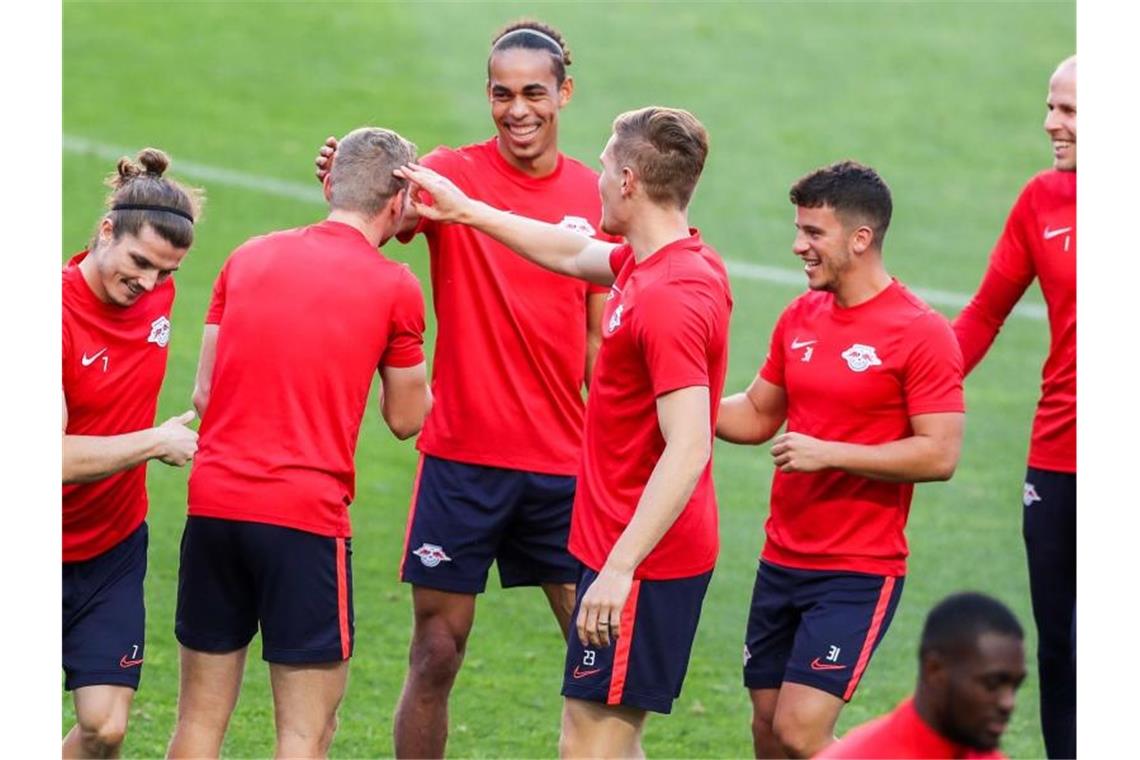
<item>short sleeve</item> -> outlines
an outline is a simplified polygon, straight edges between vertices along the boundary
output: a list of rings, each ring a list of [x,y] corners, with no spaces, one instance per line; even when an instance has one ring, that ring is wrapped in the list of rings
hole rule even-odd
[[[380,365],[396,368],[412,367],[424,361],[423,338],[425,327],[425,311],[423,295],[418,280],[406,266],[402,266],[392,303],[389,320],[388,344],[381,358]]]
[[[656,288],[644,294],[637,304],[635,338],[645,358],[654,394],[658,396],[684,387],[709,385],[708,366],[708,352],[711,339],[715,332],[714,313],[708,294],[692,290]]]
[[[1031,180],[1023,189],[1009,214],[1002,232],[991,253],[989,267],[1008,279],[1025,287],[1035,278],[1035,267],[1033,257],[1033,242],[1035,238],[1034,222],[1035,218],[1032,201],[1034,193],[1035,180]]]
[[[788,311],[781,314],[771,334],[768,354],[758,373],[761,378],[781,388],[785,387],[784,327]]]
[[[915,321],[908,333],[907,338],[911,348],[904,370],[904,392],[909,416],[931,413],[965,412],[963,389],[963,358],[957,340],[950,325],[942,315],[932,311]]]
[[[205,324],[220,324],[224,312],[226,292],[226,280],[229,263],[228,259],[220,271],[215,281],[206,314],[205,320]]]

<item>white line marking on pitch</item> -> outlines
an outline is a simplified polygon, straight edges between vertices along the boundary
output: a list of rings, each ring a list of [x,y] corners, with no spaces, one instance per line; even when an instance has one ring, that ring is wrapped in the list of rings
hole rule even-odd
[[[302,183],[245,173],[209,165],[179,160],[173,166],[175,173],[198,181],[211,182],[310,203],[325,204],[323,194],[316,182]],[[729,259],[725,259],[726,268],[731,275],[741,278],[785,285],[802,289],[805,283],[805,275],[801,270],[776,267]],[[126,155],[134,155],[138,151],[64,134],[63,145],[65,150],[73,153],[92,155],[109,160],[115,160]],[[913,292],[932,305],[960,309],[968,303],[971,295],[928,288],[912,287]],[[1014,315],[1035,320],[1046,320],[1047,314],[1045,306],[1038,303],[1020,303],[1013,311]]]

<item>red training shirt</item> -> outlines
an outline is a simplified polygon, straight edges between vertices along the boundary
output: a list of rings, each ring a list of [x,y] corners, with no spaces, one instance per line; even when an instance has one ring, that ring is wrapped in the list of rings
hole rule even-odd
[[[432,369],[433,406],[416,445],[425,454],[460,462],[559,475],[575,475],[579,462],[584,414],[582,391],[585,367],[587,283],[540,268],[483,233],[460,224],[438,224],[422,218],[416,230],[424,232],[428,242],[437,330]],[[563,226],[600,239],[611,239],[599,232],[601,209],[595,171],[560,153],[554,173],[538,179],[521,173],[503,158],[494,139],[455,150],[439,146],[420,162],[448,178],[469,196],[515,214]],[[414,233],[400,237],[406,242]]]
[[[962,758],[974,760],[1003,760],[1006,756],[998,750],[979,750],[953,742],[939,734],[924,722],[915,709],[912,697],[905,700],[892,712],[851,729],[844,737],[829,745],[814,757],[818,759],[880,760],[901,759],[947,759]]]
[[[962,349],[967,374],[983,358],[1005,320],[1034,278],[1038,278],[1047,306],[1051,337],[1049,353],[1042,370],[1042,390],[1033,426],[1028,462],[1034,468],[1070,473],[1076,473],[1076,388],[1077,366],[1076,260],[1077,250],[1076,215],[1077,172],[1050,170],[1039,173],[1025,186],[1010,213],[1004,229],[991,254],[989,266],[977,293],[953,324]]]
[[[419,283],[407,266],[388,260],[355,228],[331,220],[314,225],[255,237],[234,251],[217,277],[205,322],[219,327],[210,399],[200,427],[199,449],[189,478],[189,515],[274,524],[332,537],[351,535],[348,508],[354,497],[354,452],[373,374],[382,366],[411,367],[423,361],[424,306]]]
[[[89,253],[85,250],[72,258],[62,270],[62,384],[68,412],[67,435],[113,436],[151,428],[154,424],[158,398],[166,367],[170,332],[170,313],[175,293],[173,279],[167,279],[126,308],[103,302],[93,293],[78,266]],[[62,486],[63,562],[83,561],[104,553],[122,541],[142,523],[148,510],[145,462],[97,481]]]
[[[672,242],[639,263],[628,245],[619,246],[611,254],[610,265],[616,276],[602,323],[603,340],[589,394],[582,462],[573,510],[569,547],[572,555],[597,572],[633,516],[651,474],[665,447],[655,404],[659,396],[689,386],[708,386],[710,398],[710,446],[726,373],[728,329],[732,300],[727,274],[719,255],[702,241],[694,228],[690,237]],[[692,494],[678,518],[635,571],[634,578],[656,580],[696,576],[713,569],[718,551],[717,510],[710,458]]]
[[[778,320],[760,377],[785,389],[787,397],[787,430],[826,440],[868,445],[882,444],[912,436],[911,415],[964,411],[961,353],[948,321],[895,280],[871,300],[850,308],[838,307],[832,293],[809,291],[792,302]],[[786,473],[777,469],[773,477],[770,508],[762,559],[791,568],[846,571],[896,576],[903,575],[908,551],[904,533],[914,485],[875,480],[833,469],[812,473]]]

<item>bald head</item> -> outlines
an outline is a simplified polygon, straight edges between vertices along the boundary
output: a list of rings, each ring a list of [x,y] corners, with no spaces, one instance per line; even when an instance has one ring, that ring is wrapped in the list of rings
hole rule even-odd
[[[1057,67],[1050,78],[1047,99],[1047,113],[1044,124],[1044,128],[1051,140],[1053,152],[1053,168],[1063,171],[1076,171],[1076,55],[1062,61]]]

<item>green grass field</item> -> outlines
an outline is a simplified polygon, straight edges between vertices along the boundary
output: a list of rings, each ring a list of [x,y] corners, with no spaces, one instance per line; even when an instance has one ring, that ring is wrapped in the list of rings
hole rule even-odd
[[[187,410],[208,290],[227,253],[251,234],[309,223],[323,216],[321,203],[199,172],[201,164],[315,188],[310,162],[323,138],[367,123],[395,128],[426,149],[484,139],[492,130],[483,90],[488,40],[500,24],[531,11],[560,27],[570,42],[577,91],[561,122],[562,150],[595,165],[614,114],[653,102],[687,108],[705,121],[713,146],[690,216],[726,259],[795,270],[788,187],[802,172],[848,156],[876,166],[893,188],[896,215],[884,249],[891,272],[912,286],[968,295],[980,278],[990,247],[1022,183],[1049,160],[1048,145],[1040,128],[1047,78],[1053,65],[1075,48],[1075,5],[1064,3],[716,3],[442,4],[94,3],[64,4],[64,164],[64,257],[83,247],[101,213],[102,179],[115,162],[97,146],[162,147],[174,157],[172,174],[206,187],[210,198],[194,249],[179,273],[170,362],[159,410],[160,419]],[[928,607],[949,592],[969,588],[990,591],[1012,606],[1032,636],[1019,505],[1026,446],[1048,337],[1044,320],[1011,318],[991,355],[968,381],[968,433],[961,464],[952,482],[918,487],[908,529],[912,553],[906,589],[894,623],[840,723],[841,731],[891,708],[913,688],[917,634]],[[671,716],[650,718],[644,748],[651,757],[742,757],[751,754],[748,698],[739,681],[742,637],[772,475],[767,450],[718,445],[715,455],[722,524],[721,558],[708,595],[683,695]],[[359,444],[354,559],[357,646],[333,756],[390,756],[392,715],[404,672],[411,622],[409,589],[396,579],[415,456],[412,444],[394,442],[371,408]],[[490,590],[484,598],[451,703],[450,755],[466,757],[548,757],[556,755],[563,646],[540,592]],[[156,465],[150,471],[151,517],[147,663],[124,754],[133,757],[161,756],[173,727],[178,679],[173,611],[187,472]],[[764,356],[769,330],[798,287],[738,276],[727,391],[743,389]],[[256,642],[224,751],[232,757],[268,756],[274,747],[267,669]],[[1043,757],[1036,707],[1037,687],[1033,660],[1003,749],[1013,757]],[[385,253],[408,261],[428,287],[426,250],[421,240]],[[62,696],[63,730],[73,721],[70,696]]]

